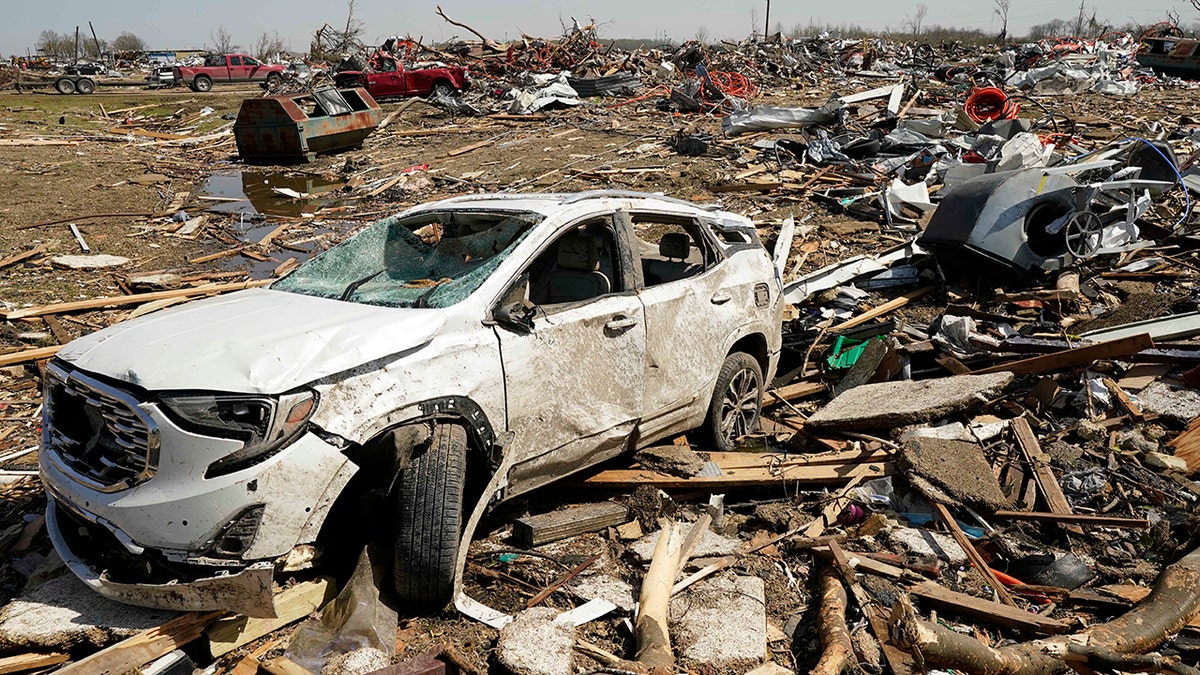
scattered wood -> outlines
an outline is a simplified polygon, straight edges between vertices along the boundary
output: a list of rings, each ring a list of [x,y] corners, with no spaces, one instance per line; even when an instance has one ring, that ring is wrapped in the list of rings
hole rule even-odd
[[[0,260],[0,269],[1,269],[43,254],[47,251],[44,243],[26,251],[9,256]]]
[[[611,469],[602,471],[580,481],[582,485],[589,487],[620,489],[631,489],[640,485],[649,485],[664,489],[721,490],[738,487],[751,487],[767,485],[825,485],[845,483],[849,478],[846,466],[832,465],[793,465],[781,471],[770,462],[764,462],[756,466],[725,470],[719,476],[695,476],[684,478],[642,469]],[[879,477],[890,474],[893,467],[888,463],[869,462],[861,465],[861,470],[867,478]]]
[[[829,546],[834,565],[857,603],[871,630],[880,644],[885,658],[894,675],[913,675],[924,671],[911,656],[900,649],[894,644],[890,634],[887,622],[881,614],[880,609],[874,599],[859,583],[845,553],[835,541],[830,541]]]
[[[936,289],[937,285],[930,285],[925,287],[906,293],[890,301],[869,310],[840,324],[833,326],[828,330],[835,332],[849,329],[857,326],[879,317],[890,313],[908,304],[913,300],[923,296]]]
[[[926,581],[909,588],[910,593],[935,607],[995,625],[1035,634],[1046,635],[1062,634],[1069,630],[1069,625],[1059,620],[1024,611],[1013,606],[1002,604],[949,590],[934,582]]]
[[[775,389],[771,389],[766,392],[766,399],[763,405],[770,405],[799,400],[825,392],[828,387],[824,383],[816,382],[798,382]]]
[[[57,670],[57,675],[118,675],[137,670],[143,665],[163,656],[199,638],[205,628],[225,612],[218,611],[200,613],[196,612],[183,614],[155,628],[149,629]]]
[[[1033,470],[1033,476],[1039,491],[1051,512],[1060,515],[1072,515],[1073,512],[1049,464],[1049,457],[1043,452],[1037,439],[1025,418],[1017,418],[1012,421],[1011,425],[1016,441],[1025,461]],[[1082,534],[1082,530],[1078,525],[1068,523],[1064,527],[1075,534]]]
[[[170,298],[187,297],[220,293],[267,285],[273,281],[269,279],[225,284],[211,284],[187,288],[120,296],[95,298],[87,300],[52,304],[14,310],[6,313],[4,318],[10,320],[40,316],[47,314],[58,314],[128,305]]]
[[[992,514],[994,518],[1008,520],[1043,522],[1066,524],[1092,525],[1096,526],[1129,529],[1150,529],[1150,523],[1148,519],[1129,518],[1084,514],[1069,514],[1000,510]]]
[[[78,140],[58,139],[0,139],[0,147],[17,147],[40,146],[72,146],[79,145],[82,141]]]
[[[1070,349],[994,366],[974,371],[977,374],[981,374],[1008,371],[1018,375],[1045,373],[1080,366],[1089,365],[1097,360],[1128,356],[1154,347],[1154,343],[1148,333]]]
[[[629,519],[629,512],[626,506],[612,502],[602,502],[572,507],[557,511],[523,517],[513,523],[512,532],[515,542],[524,547],[532,547],[584,533],[593,532],[624,523]]]
[[[1171,440],[1168,444],[1175,456],[1184,460],[1188,466],[1188,474],[1193,475],[1200,471],[1200,418],[1192,421],[1185,430]]]
[[[70,655],[63,653],[57,653],[37,654],[31,653],[0,658],[0,675],[7,675],[48,668],[69,661]]]
[[[61,349],[61,345],[54,345],[54,346],[30,349],[8,354],[0,355],[0,367],[51,358]]]
[[[276,618],[259,618],[240,616],[221,619],[209,626],[204,632],[208,639],[210,656],[216,658],[307,616],[332,600],[338,588],[331,577],[321,577],[317,579],[299,583],[276,594],[274,598]]]
[[[602,554],[596,554],[574,568],[563,574],[544,589],[527,601],[526,607],[531,608],[535,606],[550,596],[550,595],[579,574],[602,557]]]
[[[453,149],[448,152],[446,156],[449,157],[453,157],[460,156],[491,145],[495,142],[492,140],[486,140]]]
[[[938,517],[946,526],[955,540],[964,551],[972,564],[984,577],[989,583],[999,599],[1007,606],[1016,607],[1016,602],[996,577],[990,567],[978,552],[962,530],[953,516],[943,504],[934,502],[933,506]]]
[[[637,646],[636,660],[652,670],[674,673],[675,663],[668,627],[669,606],[674,582],[696,542],[710,524],[710,518],[706,513],[696,521],[685,536],[682,524],[660,519],[661,529],[648,571],[644,577],[639,598],[639,609],[634,629]]]

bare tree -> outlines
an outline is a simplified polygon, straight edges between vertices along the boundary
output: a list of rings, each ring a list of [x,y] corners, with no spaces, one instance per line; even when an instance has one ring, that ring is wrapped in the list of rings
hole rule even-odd
[[[694,37],[696,41],[702,44],[707,44],[710,38],[710,33],[708,28],[702,25],[697,28]]]
[[[1002,24],[1001,31],[999,35],[999,41],[1002,42],[1007,39],[1007,34],[1010,8],[1012,0],[992,0],[995,6],[994,13],[1000,20]]]
[[[1085,22],[1085,0],[1081,0],[1076,20],[1074,26],[1073,35],[1079,36],[1083,33],[1083,29]]]
[[[750,11],[751,32],[750,37],[753,38],[757,35],[758,27],[758,13],[757,9],[752,7]]]
[[[264,31],[258,38],[255,45],[254,54],[260,61],[268,61],[277,57],[285,48],[284,42],[277,32],[270,34]]]
[[[916,3],[914,15],[909,20],[909,24],[915,37],[921,35],[924,22],[928,12],[928,6],[924,3]]]
[[[210,34],[210,38],[213,40],[215,53],[226,54],[236,51],[238,47],[233,42],[232,37],[222,24],[215,34]]]
[[[74,52],[74,39],[68,34],[61,34],[51,30],[42,30],[35,44],[36,51],[49,57],[62,59],[71,58]]]
[[[122,32],[112,41],[111,46],[114,51],[119,53],[132,52],[142,52],[146,50],[146,44],[144,40],[135,34],[127,31]]]

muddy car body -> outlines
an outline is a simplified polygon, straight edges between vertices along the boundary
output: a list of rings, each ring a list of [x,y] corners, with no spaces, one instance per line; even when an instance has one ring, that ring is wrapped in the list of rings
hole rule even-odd
[[[48,531],[68,567],[96,591],[128,603],[177,609],[225,609],[270,616],[272,575],[311,566],[312,554],[339,508],[357,503],[362,483],[396,496],[396,584],[402,598],[444,604],[454,577],[466,507],[483,508],[660,438],[699,428],[721,449],[756,424],[762,392],[778,364],[782,307],[780,275],[746,218],[650,194],[601,192],[572,195],[481,195],[422,205],[369,227],[269,286],[191,303],[120,324],[68,344],[47,370],[41,473],[48,492]],[[472,494],[471,476],[491,483]]]

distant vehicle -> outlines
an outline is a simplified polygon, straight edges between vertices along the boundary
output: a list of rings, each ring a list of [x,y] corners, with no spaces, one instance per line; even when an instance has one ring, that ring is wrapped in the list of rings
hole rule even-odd
[[[388,98],[437,95],[446,96],[470,88],[469,71],[463,67],[437,64],[426,67],[416,67],[412,64],[406,64],[386,53],[378,52],[371,59],[373,69],[366,71],[344,70],[335,74],[335,83],[340,89],[358,86],[365,88],[376,100]]]
[[[302,83],[306,83],[310,81],[312,77],[313,71],[307,64],[301,63],[289,63],[283,71],[284,79],[291,80]]]
[[[101,64],[89,62],[82,62],[67,66],[64,70],[64,74],[69,75],[103,75],[107,73],[107,68]]]
[[[150,73],[147,78],[149,86],[154,87],[166,87],[173,86],[177,84],[175,77],[175,66],[172,64],[156,64],[152,68]]]
[[[205,66],[175,66],[174,71],[174,81],[188,85],[194,91],[201,92],[210,91],[214,83],[258,82],[274,87],[282,78],[284,66],[276,64],[264,64],[250,56],[242,54],[211,55],[205,59]]]

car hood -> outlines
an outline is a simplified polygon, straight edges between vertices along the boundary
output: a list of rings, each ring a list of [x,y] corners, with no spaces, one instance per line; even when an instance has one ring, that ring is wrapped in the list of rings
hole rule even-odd
[[[80,369],[114,378],[150,390],[205,390],[241,393],[276,394],[381,358],[420,347],[430,341],[444,323],[442,310],[387,308],[332,300],[267,289],[249,289],[168,309],[112,326],[69,343],[60,350],[59,357]]]

